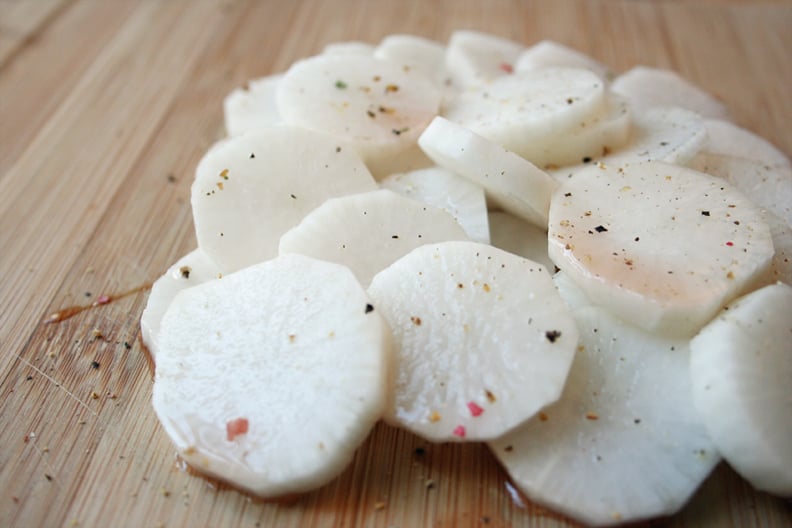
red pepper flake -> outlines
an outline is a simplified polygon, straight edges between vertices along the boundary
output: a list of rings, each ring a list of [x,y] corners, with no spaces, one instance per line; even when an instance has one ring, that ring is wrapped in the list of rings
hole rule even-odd
[[[484,411],[484,409],[472,401],[471,401],[467,403],[467,406],[470,412],[473,417],[477,417],[481,415]]]
[[[512,65],[508,63],[502,63],[499,65],[499,69],[508,74],[512,74],[514,71],[514,69]]]
[[[726,246],[732,247],[735,244],[731,241],[727,241],[726,244]]]
[[[227,437],[227,441],[233,441],[237,436],[248,433],[249,424],[247,418],[236,418],[236,419],[228,421],[226,425]]]
[[[466,435],[466,430],[464,426],[460,425],[459,425],[453,430],[452,434],[461,438],[464,438]]]

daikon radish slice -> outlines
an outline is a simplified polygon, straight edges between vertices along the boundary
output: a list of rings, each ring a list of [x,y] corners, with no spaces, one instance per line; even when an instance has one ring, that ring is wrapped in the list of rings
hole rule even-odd
[[[680,336],[692,336],[727,303],[757,281],[769,267],[773,254],[770,231],[759,210],[741,193],[723,180],[679,166],[655,162],[646,162],[632,165],[591,167],[563,183],[552,197],[549,218],[549,257],[576,282],[596,304],[607,307],[616,315],[645,329]]]
[[[723,103],[679,75],[673,71],[643,66],[638,66],[615,78],[611,86],[611,90],[628,98],[636,112],[655,107],[677,106],[697,113],[704,117],[719,119],[728,119],[728,111]]]
[[[169,307],[162,322],[153,397],[154,410],[180,456],[198,471],[228,482],[256,496],[273,497],[307,491],[327,483],[343,470],[382,413],[388,380],[389,350],[388,328],[353,275],[343,266],[289,254],[180,292]]]
[[[289,68],[280,84],[277,97],[279,110],[285,123],[327,133],[350,145],[368,163],[375,163],[379,158],[392,156],[413,146],[418,136],[439,110],[440,93],[433,83],[417,70],[404,69],[400,64],[356,54],[322,55],[298,61]]]
[[[432,441],[468,441],[493,439],[521,423],[559,396],[577,345],[576,328],[547,271],[539,264],[487,245],[470,242],[448,242],[422,246],[397,261],[374,277],[368,291],[375,305],[389,323],[394,339],[395,391],[386,410],[385,419]]]
[[[584,68],[590,70],[603,80],[607,81],[613,77],[613,73],[603,64],[580,52],[556,42],[548,40],[543,40],[531,46],[521,53],[515,64],[514,71],[529,71],[552,67]]]
[[[783,220],[769,211],[765,211],[763,217],[769,226],[775,252],[771,264],[768,279],[768,283],[774,283],[780,281],[792,286],[792,227]]]
[[[514,482],[532,501],[591,526],[613,525],[673,514],[683,506],[720,459],[707,430],[693,407],[689,371],[689,349],[687,340],[672,340],[644,332],[615,318],[602,309],[587,307],[573,311],[580,334],[580,344],[561,398],[518,429],[489,444],[492,451],[504,466]]]
[[[462,89],[473,84],[485,82],[495,78],[513,73],[515,63],[525,48],[523,45],[497,36],[469,30],[457,30],[451,36],[446,50],[445,65],[453,86],[457,89]]]
[[[394,174],[380,182],[381,186],[403,195],[444,210],[451,214],[464,230],[471,240],[483,243],[490,243],[490,238],[485,193],[481,187],[450,171],[439,167],[434,167],[398,174]]]
[[[542,154],[552,150],[552,146],[580,128],[581,124],[600,116],[608,110],[603,81],[587,69],[549,68],[534,71],[520,72],[496,78],[489,83],[462,92],[445,106],[444,117],[465,127],[540,166],[553,162]]]
[[[557,271],[553,276],[553,280],[560,296],[573,311],[583,307],[596,306],[588,297],[584,291],[571,279],[569,275],[563,271]]]
[[[695,169],[724,179],[741,191],[757,205],[770,211],[792,226],[792,166],[788,163],[784,165],[772,165],[746,158],[720,155],[703,152],[691,161],[690,166]]]
[[[790,166],[790,160],[784,153],[767,140],[747,130],[727,121],[715,119],[705,119],[704,123],[707,130],[708,139],[706,147],[702,150],[708,154],[742,158],[757,161],[772,167],[779,166]]]
[[[322,51],[322,55],[337,55],[341,56],[350,55],[372,56],[374,52],[375,48],[372,44],[360,41],[345,41],[343,42],[336,42],[327,44]]]
[[[159,349],[159,336],[162,319],[173,299],[180,291],[213,279],[218,277],[219,269],[201,249],[195,249],[175,262],[162,276],[153,283],[148,297],[146,306],[141,316],[141,337],[152,359],[155,360]]]
[[[192,207],[198,245],[217,265],[222,273],[229,273],[277,255],[278,243],[281,235],[328,198],[375,189],[377,185],[360,159],[351,149],[342,147],[330,137],[302,129],[287,127],[274,127],[255,131],[223,141],[207,153],[198,165],[192,189]]]
[[[468,240],[466,233],[456,220],[446,211],[400,195],[387,189],[372,191],[328,200],[309,214],[297,225],[282,236],[279,248],[280,254],[298,253],[348,266],[363,285],[367,286],[374,275],[413,249],[424,244],[455,240]]]
[[[547,255],[548,241],[546,229],[537,226],[504,211],[493,211],[488,214],[491,244],[495,247],[539,263],[552,273],[556,267]]]
[[[276,91],[283,74],[278,74],[250,81],[246,87],[235,89],[223,101],[224,116],[226,131],[229,136],[239,135],[249,130],[281,124],[281,119],[276,100]]]
[[[445,46],[436,41],[414,35],[400,34],[393,34],[384,38],[376,48],[373,57],[390,61],[404,68],[417,70],[440,86],[445,79]]]
[[[787,497],[792,496],[792,401],[790,387],[792,376],[792,287],[779,283],[755,291],[735,301],[692,340],[691,373],[694,402],[720,452],[730,465],[757,489]]]
[[[462,176],[483,187],[489,201],[505,210],[541,227],[545,227],[550,196],[557,185],[551,177],[523,158],[480,136],[460,125],[438,116],[431,123],[418,140],[419,145],[435,163]]]

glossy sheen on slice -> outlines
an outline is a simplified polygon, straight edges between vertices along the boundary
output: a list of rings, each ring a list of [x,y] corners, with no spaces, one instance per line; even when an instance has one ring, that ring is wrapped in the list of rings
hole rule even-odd
[[[223,273],[228,273],[276,256],[280,236],[296,224],[308,213],[329,198],[376,189],[377,185],[358,155],[327,136],[306,130],[284,126],[257,130],[223,141],[209,151],[199,163],[192,189],[192,207],[198,245],[218,266]]]
[[[224,116],[226,131],[229,136],[239,135],[249,130],[281,124],[281,119],[276,100],[276,92],[283,74],[278,74],[250,81],[246,87],[235,89],[223,101]]]
[[[532,500],[587,525],[597,526],[621,524],[674,513],[682,507],[720,459],[704,425],[693,407],[689,374],[689,351],[686,340],[669,340],[639,330],[615,318],[602,309],[587,307],[573,311],[580,334],[580,344],[561,398],[523,426],[490,444],[491,450],[504,466],[517,486]]]
[[[372,299],[391,327],[394,341],[394,392],[384,418],[432,441],[467,441],[493,439],[526,420],[544,406],[556,400],[561,392],[577,343],[577,330],[547,271],[539,264],[487,245],[470,242],[450,242],[419,247],[378,274],[368,288]]]
[[[380,182],[381,186],[403,195],[444,210],[451,214],[463,228],[472,241],[489,243],[490,239],[485,194],[482,187],[446,169],[437,166],[405,173],[394,174]]]
[[[738,296],[768,269],[773,253],[770,231],[759,210],[738,191],[720,179],[682,167],[658,162],[646,162],[633,165],[591,167],[563,183],[553,196],[550,209],[549,232],[549,256],[558,267],[569,274],[595,303],[609,308],[617,315],[647,330],[691,337],[729,301]]]
[[[178,452],[194,469],[230,483],[256,496],[271,497],[307,491],[325,484],[344,469],[381,414],[386,390],[389,359],[387,327],[354,276],[343,266],[289,254],[180,292],[163,318],[153,397],[154,410]]]
[[[789,384],[792,377],[792,286],[778,283],[753,292],[735,301],[691,341],[691,372],[694,402],[720,452],[733,468],[758,489],[786,497],[792,496],[792,391]]]
[[[439,110],[440,94],[434,83],[417,70],[407,69],[396,63],[360,54],[334,54],[313,57],[299,61],[292,65],[281,82],[277,96],[279,110],[285,123],[329,134],[353,148],[368,164],[408,149]]]
[[[302,222],[282,236],[279,246],[280,254],[297,253],[347,265],[363,285],[367,286],[374,275],[413,249],[424,244],[455,240],[468,240],[468,236],[458,222],[446,211],[400,195],[387,189],[373,191],[328,200],[304,218]]]
[[[539,70],[520,72],[496,78],[489,83],[462,92],[445,106],[444,117],[465,127],[540,166],[554,162],[544,155],[551,144],[563,140],[563,136],[575,132],[584,123],[606,112],[607,107],[603,81],[589,70],[569,68],[547,68]]]
[[[176,295],[183,290],[210,280],[218,278],[220,271],[216,264],[200,249],[195,249],[175,262],[162,276],[153,283],[148,298],[146,306],[141,316],[141,337],[152,359],[155,360],[159,349],[159,336],[162,319],[167,309]]]
[[[487,198],[492,204],[541,227],[546,226],[550,196],[557,185],[551,177],[523,158],[480,136],[460,125],[438,116],[432,122],[418,140],[419,145],[429,157],[439,165],[474,182],[484,188]]]

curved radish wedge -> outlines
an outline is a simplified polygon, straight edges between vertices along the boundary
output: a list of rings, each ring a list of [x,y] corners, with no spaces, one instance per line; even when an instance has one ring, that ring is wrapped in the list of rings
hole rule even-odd
[[[728,119],[728,111],[724,105],[709,94],[672,71],[642,66],[638,66],[618,76],[611,85],[611,90],[628,98],[636,112],[655,107],[677,106],[694,112],[704,117],[723,119]]]
[[[547,253],[548,241],[546,230],[504,211],[492,211],[488,216],[491,242],[493,246],[541,264],[550,271],[554,270],[555,266],[549,258]]]
[[[389,360],[387,327],[352,274],[345,267],[290,254],[180,292],[163,318],[153,396],[153,406],[165,430],[181,456],[198,471],[229,482],[253,494],[266,497],[302,492],[323,485],[343,470],[382,412],[387,384],[387,367]]]
[[[521,44],[492,35],[470,30],[458,30],[451,35],[446,51],[445,64],[453,86],[458,89],[462,89],[470,85],[512,73],[516,61],[525,48]]]
[[[709,154],[749,159],[765,164],[771,167],[780,166],[789,167],[790,161],[788,157],[771,143],[763,138],[747,130],[727,121],[712,119],[705,119],[704,123],[707,131],[708,139],[704,152]]]
[[[281,119],[276,100],[276,91],[283,74],[279,74],[250,81],[247,87],[235,89],[223,101],[224,116],[226,131],[229,136],[239,135],[251,129],[261,128],[281,124]]]
[[[336,42],[327,44],[322,51],[322,55],[354,55],[371,56],[376,48],[370,43],[359,41],[346,41],[344,42]]]
[[[600,165],[580,172],[562,185],[552,196],[549,219],[549,257],[576,282],[596,304],[608,307],[615,314],[647,330],[666,332],[670,335],[692,336],[726,303],[739,295],[768,269],[773,253],[770,231],[758,209],[738,191],[722,180],[683,167],[656,162],[616,167]]]
[[[280,254],[297,253],[347,265],[363,285],[368,285],[374,275],[419,245],[450,240],[468,240],[465,231],[451,215],[443,210],[400,195],[387,189],[373,191],[328,200],[308,215],[296,226],[281,237],[279,249]]]
[[[485,194],[481,187],[450,171],[436,167],[398,174],[394,174],[380,182],[381,186],[403,195],[444,210],[451,214],[463,228],[471,240],[488,244],[490,240]]]
[[[489,444],[492,451],[504,466],[517,486],[532,500],[591,526],[620,524],[674,513],[681,508],[718,462],[719,457],[703,423],[693,408],[689,372],[689,350],[686,340],[671,340],[643,332],[613,317],[601,309],[589,307],[573,311],[580,333],[580,344],[561,398],[517,430]]]
[[[445,56],[445,46],[436,41],[413,35],[395,34],[384,38],[376,48],[374,52],[374,58],[388,60],[399,65],[403,68],[414,69],[420,72],[428,78],[433,79],[439,87],[445,78],[445,70],[444,66]]]
[[[584,69],[548,68],[500,77],[489,83],[461,93],[446,105],[444,117],[465,127],[540,166],[554,162],[542,154],[548,151],[552,152],[552,144],[565,140],[563,136],[578,130],[581,124],[601,115],[607,108],[603,81],[590,71]]]
[[[483,187],[489,200],[499,207],[541,227],[545,227],[550,196],[557,185],[553,179],[529,162],[517,155],[457,124],[438,116],[430,124],[418,140],[419,145],[429,157],[439,165],[466,178]]]
[[[765,211],[763,216],[770,229],[772,239],[775,252],[770,267],[769,283],[774,283],[780,281],[792,286],[792,227],[779,217],[770,212]]]
[[[141,338],[151,357],[155,361],[159,348],[159,337],[162,319],[173,299],[180,291],[219,277],[219,269],[201,249],[195,249],[175,262],[165,273],[153,283],[148,297],[146,306],[141,316]]]
[[[192,206],[198,245],[218,266],[223,273],[228,273],[277,255],[277,245],[281,235],[328,198],[375,189],[377,185],[358,156],[349,149],[341,147],[330,137],[306,130],[287,127],[274,127],[254,131],[224,141],[209,151],[199,163],[192,189]]]
[[[691,372],[694,404],[701,415],[719,451],[732,467],[758,489],[783,496],[792,496],[792,404],[789,381],[792,377],[792,348],[789,343],[792,332],[792,287],[779,283],[755,291],[737,300],[701,331],[691,342]]]
[[[700,153],[690,164],[691,168],[722,178],[736,187],[757,205],[770,211],[792,225],[792,166],[788,163],[784,165],[770,165],[750,159],[744,158],[705,153]]]
[[[521,53],[514,66],[515,71],[528,71],[552,67],[584,68],[590,70],[603,80],[607,80],[613,77],[613,73],[603,64],[580,52],[556,42],[548,40],[543,40],[533,45]]]
[[[322,55],[296,62],[287,72],[281,82],[277,96],[279,108],[285,122],[332,135],[352,146],[368,164],[381,157],[393,155],[410,147],[439,109],[440,93],[433,83],[416,70],[405,69],[396,63],[358,54]]]
[[[577,330],[547,271],[539,264],[489,246],[472,242],[447,242],[416,249],[375,276],[368,292],[393,331],[395,362],[395,391],[384,418],[432,441],[469,441],[495,438],[529,418],[545,405],[556,400],[561,392],[577,343]]]

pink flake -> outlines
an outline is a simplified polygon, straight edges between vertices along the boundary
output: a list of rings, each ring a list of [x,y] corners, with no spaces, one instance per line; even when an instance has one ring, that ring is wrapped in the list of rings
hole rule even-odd
[[[507,63],[500,63],[499,68],[503,71],[508,74],[512,74],[514,70],[512,65]]]
[[[484,409],[472,401],[471,401],[467,403],[467,406],[470,412],[473,417],[477,417],[481,415],[484,411]]]
[[[459,425],[453,430],[453,434],[458,437],[463,438],[466,436],[466,431],[464,426],[460,425]]]

